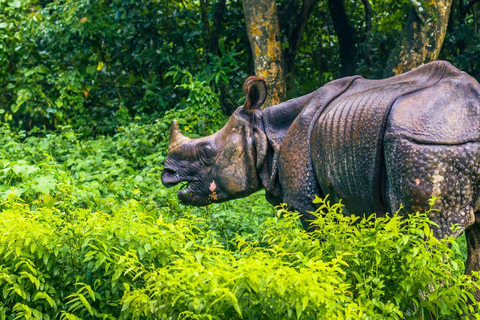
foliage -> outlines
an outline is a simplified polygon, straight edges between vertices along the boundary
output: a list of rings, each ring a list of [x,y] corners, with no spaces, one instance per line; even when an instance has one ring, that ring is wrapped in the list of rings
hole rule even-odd
[[[209,77],[210,79],[204,80],[194,77],[191,73],[186,70],[182,70],[176,69],[168,72],[166,76],[170,76],[176,81],[181,79],[181,83],[175,87],[180,88],[188,91],[189,93],[186,99],[183,99],[179,105],[175,109],[167,111],[163,119],[164,122],[170,123],[174,117],[178,119],[180,125],[183,125],[186,132],[194,134],[193,137],[203,136],[214,133],[226,119],[221,111],[221,107],[218,98],[212,90],[207,81],[212,80],[214,75],[218,82],[219,77],[226,77],[224,72],[221,71]]]
[[[468,276],[459,274],[465,269],[462,264],[464,257],[458,243],[453,237],[437,240],[433,235],[432,228],[435,224],[427,218],[429,212],[434,211],[433,206],[435,199],[430,199],[430,210],[424,213],[409,214],[407,219],[398,213],[392,216],[382,217],[371,216],[365,219],[343,216],[340,204],[330,205],[327,200],[318,198],[314,201],[320,205],[317,214],[318,218],[314,223],[318,229],[313,233],[317,241],[326,242],[318,249],[310,250],[310,257],[316,256],[320,251],[324,259],[333,259],[344,252],[345,269],[347,282],[353,287],[352,294],[354,298],[362,301],[361,305],[368,310],[375,310],[375,314],[381,314],[383,318],[388,317],[411,318],[440,318],[447,315],[452,316],[465,313],[468,306],[464,303],[474,297],[463,289],[471,290],[477,286]],[[326,210],[328,214],[319,216],[319,213]],[[461,260],[451,259],[456,254]],[[431,269],[431,265],[438,266]]]
[[[84,140],[67,126],[57,133],[38,131],[28,135],[10,130],[6,124],[1,127],[1,160],[0,251],[0,305],[4,319],[94,319],[152,319],[173,318],[177,319],[296,318],[306,319],[321,318],[413,318],[433,316],[440,318],[467,312],[466,300],[473,285],[470,278],[462,275],[464,258],[455,239],[437,240],[433,237],[427,215],[418,213],[402,220],[400,216],[363,220],[342,215],[340,205],[319,199],[317,230],[310,234],[301,229],[297,215],[280,207],[276,217],[261,193],[245,199],[203,208],[184,207],[177,203],[175,191],[165,189],[158,184],[166,137],[157,133],[167,131],[166,125],[159,121],[149,125],[130,124],[114,136]]]
[[[100,0],[0,0],[0,118],[29,131],[35,127],[53,129],[66,124],[86,134],[113,134],[137,117],[149,120],[162,117],[168,110],[184,108],[190,94],[180,77],[187,77],[194,83],[209,87],[219,98],[213,103],[219,105],[224,114],[229,115],[241,102],[243,81],[253,72],[252,59],[244,23],[242,2],[238,0],[228,1],[222,19],[218,54],[210,53],[204,37],[205,28],[199,2],[191,1],[143,0],[139,1],[121,0],[110,1]],[[365,9],[361,1],[345,1],[348,17],[356,32],[357,73],[370,78],[379,78],[384,74],[385,64],[400,34],[411,8],[410,0],[371,0],[371,31],[366,30]],[[326,1],[321,1],[316,4],[299,45],[294,84],[288,93],[289,99],[309,92],[340,76],[338,40],[333,28]],[[472,10],[463,17],[460,1],[456,1],[441,56],[478,78],[476,59],[479,50],[478,17]],[[207,2],[207,20],[215,20],[215,4]],[[291,4],[301,2],[277,0],[279,11]],[[283,47],[289,46],[287,39],[282,39]],[[176,72],[180,78],[171,75]]]
[[[449,60],[460,69],[468,73],[477,79],[480,79],[480,67],[478,59],[474,58],[480,54],[480,33],[477,26],[480,25],[480,16],[478,13],[475,17],[474,11],[467,13],[464,18],[459,8],[454,8],[451,17],[451,21],[444,45],[440,58]],[[480,4],[476,3],[477,12],[480,12]]]
[[[70,125],[87,133],[114,133],[119,126],[129,123],[135,116],[158,117],[187,98],[188,90],[176,90],[175,79],[168,77],[168,71],[173,67],[181,70],[188,68],[190,75],[206,74],[208,83],[217,95],[221,88],[240,88],[243,76],[234,57],[242,54],[227,46],[228,41],[221,42],[222,57],[215,57],[207,63],[201,44],[202,39],[197,22],[200,13],[197,4],[174,1],[136,1],[124,0],[108,1],[100,0],[86,1],[56,0],[37,5],[35,0],[21,1],[1,0],[0,7],[6,20],[0,26],[6,33],[2,35],[0,45],[0,68],[2,93],[0,103],[4,113],[4,119],[29,130],[35,126],[53,128],[59,125]],[[226,104],[236,105],[238,91],[224,99]]]
[[[1,92],[0,97],[1,115],[7,119],[11,118],[11,114],[5,114],[5,109],[9,108],[17,111],[23,100],[34,98],[21,86],[17,85],[18,82],[26,82],[30,76],[36,77],[40,80],[44,77],[45,71],[40,67],[36,69],[26,70],[17,67],[24,60],[29,60],[29,54],[32,49],[32,44],[25,40],[29,33],[28,28],[32,21],[38,21],[42,17],[34,11],[38,8],[34,6],[34,1],[10,1],[2,0],[0,3],[0,12],[2,12],[0,23],[0,88]],[[23,75],[28,71],[28,74]]]
[[[341,206],[317,198],[317,230],[307,234],[301,229],[297,215],[280,206],[276,216],[261,191],[247,198],[201,208],[184,207],[177,202],[175,191],[160,186],[160,174],[167,149],[169,125],[176,118],[185,133],[194,138],[213,133],[227,120],[225,116],[242,103],[242,84],[252,69],[241,0],[228,0],[217,54],[208,53],[198,1],[131,0],[0,0],[0,223],[0,319],[232,319],[243,318],[262,319],[297,318],[402,319],[467,317],[474,307],[465,304],[476,284],[464,274],[465,239],[433,239],[430,222],[426,213],[362,220],[341,215]],[[364,9],[359,0],[346,2],[348,14],[357,31],[357,72],[367,77],[379,77],[409,11],[409,1],[372,0],[372,31],[365,32]],[[325,1],[316,6],[299,47],[295,85],[289,94],[290,98],[306,93],[339,76],[339,51]],[[474,30],[479,18],[470,12],[461,21],[456,8],[441,56],[477,77],[478,34]],[[213,19],[214,5],[207,5],[209,19]],[[280,8],[288,1],[277,1]]]

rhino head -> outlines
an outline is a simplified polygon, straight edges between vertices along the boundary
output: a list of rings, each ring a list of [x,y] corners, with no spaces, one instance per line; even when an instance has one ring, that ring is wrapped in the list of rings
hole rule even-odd
[[[261,117],[262,112],[260,108],[266,99],[267,91],[266,83],[263,79],[255,77],[249,77],[243,86],[246,96],[246,103],[237,109],[223,128],[217,132],[209,136],[196,139],[191,139],[182,135],[177,122],[173,122],[170,129],[170,138],[168,152],[161,178],[163,184],[167,187],[171,187],[180,183],[185,183],[184,187],[178,192],[178,197],[183,204],[202,206],[215,202],[221,202],[249,195],[262,187],[258,172],[263,165],[267,151],[267,140],[263,131]]]

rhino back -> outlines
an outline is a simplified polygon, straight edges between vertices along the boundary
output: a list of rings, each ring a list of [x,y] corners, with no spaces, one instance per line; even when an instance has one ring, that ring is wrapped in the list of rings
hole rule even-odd
[[[384,80],[373,80],[357,79],[347,92],[331,102],[319,118],[314,127],[311,141],[312,157],[318,182],[323,193],[332,195],[335,201],[342,199],[347,213],[358,215],[375,212],[381,215],[387,210],[384,197],[385,181],[384,176],[385,168],[383,156],[383,142],[387,120],[392,107],[398,99],[433,86],[444,78],[458,73],[457,69],[445,62],[436,62],[402,75]]]
[[[454,76],[444,79],[428,89],[418,91],[400,98],[393,106],[387,123],[386,134],[406,139],[416,143],[425,144],[456,145],[480,141],[480,85],[476,80],[464,73],[460,73]]]
[[[410,211],[424,211],[426,200],[437,196],[435,207],[439,212],[430,212],[430,218],[438,225],[431,228],[437,236],[442,237],[451,234],[451,226],[456,224],[455,235],[459,235],[476,221],[474,212],[480,209],[479,204],[473,205],[478,197],[480,184],[479,176],[480,138],[480,85],[474,79],[462,73],[444,79],[433,86],[403,97],[395,103],[388,118],[384,142],[384,148],[387,177],[387,190],[389,205],[394,211],[403,205]]]

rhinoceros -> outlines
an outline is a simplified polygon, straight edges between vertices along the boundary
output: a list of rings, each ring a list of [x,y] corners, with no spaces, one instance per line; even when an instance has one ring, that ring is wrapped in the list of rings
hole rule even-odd
[[[182,135],[175,120],[171,126],[169,148],[161,179],[166,188],[186,181],[186,187],[177,193],[181,203],[200,206],[246,196],[262,188],[266,189],[267,200],[273,204],[287,203],[289,207],[302,213],[302,224],[308,229],[310,220],[315,218],[307,212],[316,210],[312,201],[315,195],[329,196],[345,205],[344,215],[362,215],[374,213],[380,216],[397,211],[402,204],[411,212],[428,210],[428,200],[433,197],[437,198],[435,206],[440,211],[432,211],[430,218],[439,226],[433,230],[438,238],[451,235],[452,225],[456,224],[455,237],[465,231],[468,245],[467,273],[480,268],[480,84],[473,78],[443,60],[427,64],[407,73],[383,80],[370,80],[357,76],[343,78],[330,82],[312,93],[261,110],[267,91],[265,80],[257,77],[249,77],[244,84],[246,103],[236,110],[224,127],[213,135],[196,139],[190,139]]]

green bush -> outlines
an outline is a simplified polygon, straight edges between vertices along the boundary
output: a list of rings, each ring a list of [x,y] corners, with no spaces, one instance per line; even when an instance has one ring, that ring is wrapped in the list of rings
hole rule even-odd
[[[0,0],[0,117],[28,131],[36,127],[52,129],[68,124],[79,131],[89,134],[116,133],[119,126],[124,126],[137,116],[152,119],[160,116],[191,98],[191,87],[178,88],[175,77],[168,76],[171,70],[189,70],[191,83],[207,85],[214,96],[222,93],[222,105],[203,105],[204,108],[230,111],[242,93],[241,85],[246,77],[245,66],[236,59],[239,54],[229,40],[220,42],[221,57],[204,53],[201,29],[197,22],[200,18],[200,7],[192,2],[185,3],[176,1],[84,0],[23,1]]]
[[[276,216],[260,192],[248,198],[202,208],[185,207],[177,203],[175,190],[164,189],[159,183],[166,136],[158,135],[167,126],[159,122],[149,125],[131,124],[115,136],[84,140],[67,127],[58,133],[36,132],[32,135],[12,131],[5,125],[1,126],[0,173],[0,270],[0,319],[237,319],[314,319],[319,318],[358,319],[449,318],[470,313],[466,303],[475,285],[470,278],[464,275],[464,244],[452,238],[440,240],[433,238],[427,214],[415,214],[403,219],[399,216],[362,220],[342,215],[340,205],[317,199],[320,208],[316,213],[318,230],[308,234],[301,229],[297,215],[280,207]]]

